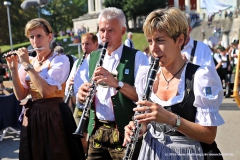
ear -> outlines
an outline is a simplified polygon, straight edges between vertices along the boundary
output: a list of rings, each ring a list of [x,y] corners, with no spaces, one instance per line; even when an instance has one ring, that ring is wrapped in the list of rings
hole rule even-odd
[[[177,39],[178,46],[182,46],[184,43],[184,34],[182,33]]]
[[[122,30],[122,34],[123,36],[126,32],[126,27],[123,27]]]

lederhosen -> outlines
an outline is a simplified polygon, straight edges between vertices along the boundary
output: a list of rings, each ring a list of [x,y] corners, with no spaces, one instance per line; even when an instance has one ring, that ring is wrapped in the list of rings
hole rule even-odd
[[[109,152],[116,152],[110,155],[115,159],[122,159],[124,155],[123,147],[122,146],[124,134],[124,128],[129,122],[134,114],[132,109],[137,106],[130,99],[125,96],[120,92],[115,93],[111,98],[113,105],[113,109],[115,117],[115,122],[103,121],[98,119],[95,114],[95,106],[93,105],[90,111],[90,114],[88,128],[88,133],[90,137],[89,142],[88,159],[94,159],[96,158],[107,159],[111,158],[107,155],[102,155],[102,153],[108,154],[106,150]],[[116,69],[118,72],[117,79],[134,86],[134,69],[135,57],[137,50],[124,46],[123,49],[121,58],[119,63]],[[98,59],[99,55],[97,56],[98,53],[92,52],[90,56],[89,65],[89,75],[93,75],[92,74],[95,68],[92,64],[96,64]],[[141,146],[141,139],[135,149],[137,154],[134,154],[134,159],[136,159]],[[124,73],[128,70],[129,72],[128,74]],[[96,157],[96,155],[100,155],[102,157]]]
[[[178,115],[183,118],[192,122],[195,123],[196,111],[197,113],[196,107],[193,106],[195,99],[193,88],[194,82],[194,75],[199,66],[191,63],[188,63],[187,68],[186,66],[185,81],[185,93],[184,98],[182,102],[171,106],[164,106],[165,109]],[[204,155],[204,160],[223,160],[221,153],[217,146],[216,142],[215,141],[211,144],[201,143]],[[172,136],[186,136],[181,133],[177,131],[172,131],[172,126],[164,124],[159,125],[155,125],[158,123],[154,122],[151,122],[156,131],[162,131],[166,134]],[[211,154],[215,154],[212,157]]]

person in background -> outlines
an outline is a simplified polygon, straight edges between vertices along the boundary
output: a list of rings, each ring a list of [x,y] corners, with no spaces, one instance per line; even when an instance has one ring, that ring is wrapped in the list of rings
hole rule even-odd
[[[216,65],[216,69],[221,81],[223,85],[226,89],[225,97],[228,98],[229,98],[231,93],[230,86],[229,81],[230,83],[230,77],[229,70],[230,64],[229,55],[228,55],[226,50],[223,46],[219,45],[217,48],[217,53],[214,54],[214,60]]]
[[[207,155],[212,158],[219,157],[222,159],[220,151],[216,149],[215,139],[217,131],[217,126],[222,125],[224,121],[219,113],[219,107],[223,99],[223,91],[219,77],[213,67],[207,66],[199,66],[186,61],[181,58],[181,49],[183,49],[188,33],[188,24],[184,14],[177,8],[173,7],[166,9],[158,9],[149,13],[143,26],[143,30],[150,48],[152,55],[159,58],[159,68],[154,82],[152,88],[149,101],[140,101],[136,103],[141,107],[134,108],[134,111],[142,113],[133,118],[143,125],[139,135],[145,134],[138,160],[155,159],[167,159],[171,160],[180,159],[196,159],[203,160]],[[136,87],[139,97],[142,97],[147,78],[149,67],[142,66],[137,75]],[[130,136],[136,128],[132,120],[125,128],[125,133],[124,146],[131,141]]]
[[[145,46],[143,50],[144,56],[145,54],[148,59],[150,65],[153,60],[154,59],[150,52],[149,47],[150,46]]]
[[[191,25],[191,19],[189,15],[187,13],[185,16],[187,20],[188,24],[188,30],[186,39],[184,48],[182,49],[181,53],[184,59],[193,63],[194,64],[202,66],[205,65],[210,66],[214,68],[215,68],[215,66],[211,53],[211,51],[208,45],[207,45],[202,42],[194,40],[190,37],[190,33],[192,29]]]
[[[88,160],[102,159],[106,160],[113,159],[122,159],[124,155],[124,147],[122,146],[124,133],[124,127],[129,121],[134,114],[132,109],[136,106],[134,102],[138,100],[138,99],[134,85],[139,66],[148,65],[148,60],[142,52],[126,46],[122,44],[122,38],[126,31],[126,19],[122,10],[114,7],[110,7],[102,10],[98,18],[99,32],[103,44],[108,43],[102,66],[95,67],[101,51],[92,52],[83,63],[80,69],[81,77],[78,77],[81,85],[78,90],[77,97],[77,102],[82,108],[91,87],[90,79],[96,82],[97,86],[96,88],[97,92],[94,96],[94,101],[93,106],[90,110],[88,129],[89,139]],[[137,145],[133,160],[136,159],[139,153],[139,149]],[[141,141],[139,141],[139,148],[141,144]]]
[[[1,57],[0,59],[0,90],[1,92],[4,88],[3,81],[3,76],[5,76],[6,72],[6,68],[8,68],[7,64],[5,64],[3,63]],[[1,48],[0,50],[0,55],[1,53]]]
[[[58,46],[54,47],[54,52],[58,52],[60,54],[64,54],[64,48],[61,46]]]
[[[229,53],[231,56],[230,57],[231,65],[233,69],[233,72],[235,72],[235,70],[238,60],[239,49],[238,48],[239,40],[238,39],[234,39],[231,44],[231,48],[229,49]]]
[[[101,40],[99,32],[99,26],[97,26],[97,34],[96,35],[98,39],[98,46],[99,44],[98,48],[101,49],[103,46],[102,40]]]
[[[76,99],[75,95],[77,94],[78,90],[78,89],[81,85],[81,81],[78,79],[83,76],[84,76],[80,69],[82,60],[85,58],[85,59],[90,55],[92,51],[94,51],[98,49],[98,41],[97,36],[92,33],[86,33],[82,35],[81,40],[82,44],[81,42],[82,49],[85,55],[85,57],[82,57],[82,59],[80,59],[76,60],[74,64],[68,79],[66,84],[65,95],[66,97],[69,93],[69,88],[72,84],[73,86],[73,94],[70,98],[68,103],[70,108],[73,109],[73,114],[76,124],[80,124],[79,123],[82,113],[82,109],[79,108],[79,106],[76,106]],[[86,137],[81,139],[84,149],[86,155],[87,153],[87,128],[85,128],[84,137]]]
[[[64,90],[66,80],[69,73],[69,60],[65,55],[54,52],[50,47],[53,38],[52,29],[48,21],[41,18],[36,18],[29,21],[26,25],[25,30],[25,34],[34,48],[44,47],[46,49],[36,51],[36,57],[30,57],[26,48],[19,48],[16,52],[17,56],[13,55],[6,58],[7,63],[11,73],[14,93],[17,99],[20,100],[24,99],[30,94],[32,99],[25,105],[26,108],[24,112],[20,139],[19,160],[36,159],[42,160],[45,159],[57,160],[61,159],[68,160],[85,159],[82,145],[80,140],[72,135],[76,128],[76,125],[72,116],[71,110],[69,108],[66,103],[63,102]],[[22,64],[18,71],[18,57]],[[12,52],[7,53],[12,54]]]
[[[134,44],[132,40],[133,35],[132,32],[128,32],[127,35],[127,39],[126,39],[124,44],[129,47],[132,48],[134,48]]]

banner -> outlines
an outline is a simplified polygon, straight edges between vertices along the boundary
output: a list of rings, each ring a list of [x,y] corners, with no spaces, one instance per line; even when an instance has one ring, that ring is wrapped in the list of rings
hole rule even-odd
[[[206,8],[207,12],[210,13],[216,13],[220,11],[220,10],[222,11],[228,9],[232,7],[232,5],[230,5],[219,2],[219,0],[201,0],[201,8]]]

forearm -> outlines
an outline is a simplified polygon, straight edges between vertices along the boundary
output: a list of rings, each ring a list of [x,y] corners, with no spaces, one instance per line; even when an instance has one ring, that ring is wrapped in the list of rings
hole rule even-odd
[[[138,101],[138,96],[136,92],[136,88],[126,83],[124,83],[124,85],[119,91],[127,97],[133,101],[136,102]]]
[[[181,118],[181,124],[178,128],[178,131],[185,135],[187,135],[186,136],[204,143],[211,144],[214,140],[216,136],[217,128],[216,126],[203,126],[199,124],[197,124],[193,122],[191,122],[183,118]]]
[[[25,89],[21,83],[19,77],[18,70],[14,70],[16,69],[12,70],[11,71],[12,78],[13,88],[14,92],[17,99],[20,100],[25,99],[28,94],[28,89]]]
[[[33,82],[34,87],[36,87],[39,92],[40,93],[42,97],[46,97],[50,95],[56,91],[57,90],[57,86],[52,86],[47,83],[44,79],[39,76],[37,72],[33,69],[30,69],[28,72],[28,74],[30,77],[32,84]]]

